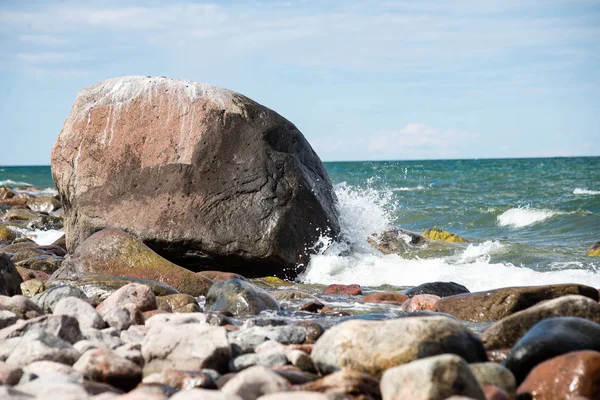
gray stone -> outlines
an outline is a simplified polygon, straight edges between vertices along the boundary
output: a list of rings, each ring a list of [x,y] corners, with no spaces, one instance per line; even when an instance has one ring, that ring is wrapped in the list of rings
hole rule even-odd
[[[26,393],[8,386],[4,385],[0,385],[0,399],[7,400],[34,400],[35,396]]]
[[[259,365],[269,367],[282,366],[287,364],[288,360],[285,354],[272,352],[270,353],[265,353],[257,354],[253,353],[241,355],[230,361],[229,368],[232,372],[237,372],[255,365]]]
[[[43,315],[43,311],[32,301],[28,298],[24,296],[17,295],[12,297],[6,296],[0,296],[0,310],[5,310],[10,311],[16,314],[19,318],[24,319],[29,319],[38,317]]]
[[[33,297],[32,300],[46,313],[50,313],[54,312],[54,307],[61,299],[69,297],[76,297],[85,300],[89,300],[82,290],[76,287],[68,285],[60,285],[52,287],[41,293]]]
[[[66,315],[43,315],[43,316],[27,320],[20,320],[10,326],[0,330],[0,340],[15,337],[23,336],[29,329],[36,328],[42,329],[53,335],[70,343],[75,343],[82,339],[82,334],[77,320],[73,317]]]
[[[77,379],[82,381],[83,377],[79,372],[74,370],[72,366],[62,363],[54,361],[46,360],[42,360],[33,362],[23,367],[23,372],[33,374],[38,377],[50,374],[60,374],[71,375]]]
[[[216,327],[206,324],[195,323],[183,324],[172,324],[168,323],[163,325],[155,325],[150,329],[142,343],[142,353],[146,362],[144,369],[145,375],[155,372],[159,372],[167,368],[173,368],[191,370],[197,370],[205,368],[210,368],[222,372],[226,370],[228,362],[231,356],[231,347],[227,339],[226,330],[221,327]]]
[[[482,388],[487,385],[492,385],[501,389],[505,392],[513,399],[516,395],[516,381],[514,375],[509,369],[502,365],[494,362],[486,362],[482,363],[474,363],[469,365],[473,374]]]
[[[103,317],[107,324],[119,331],[127,330],[131,325],[140,325],[144,323],[143,316],[139,308],[134,303],[127,303],[120,306],[116,306],[103,313]]]
[[[121,332],[120,337],[123,342],[127,343],[138,344],[142,343],[150,327],[146,324],[147,325],[134,325],[130,326],[127,330]]]
[[[0,310],[0,329],[2,329],[6,327],[14,324],[19,319],[18,315],[11,311],[5,310]]]
[[[21,337],[14,337],[12,338],[7,339],[3,340],[0,340],[0,361],[6,361],[6,360],[12,352],[19,344],[21,340]]]
[[[292,350],[288,351],[286,355],[290,363],[298,368],[303,371],[312,372],[316,372],[312,359],[308,354],[303,351],[299,350]]]
[[[487,361],[487,355],[479,338],[465,326],[451,318],[442,316],[424,316],[382,321],[350,320],[330,328],[315,343],[311,356],[316,368],[324,375],[340,369],[349,369],[368,373],[379,378],[386,369],[422,358],[440,354],[449,353],[460,355],[469,362],[478,362]]]
[[[244,370],[233,377],[221,388],[222,392],[239,396],[244,400],[254,400],[263,395],[280,392],[289,391],[290,387],[289,382],[276,373],[265,367],[261,366],[254,366]]]
[[[112,328],[102,329],[104,330],[98,330],[90,328],[83,331],[83,338],[90,341],[103,343],[106,348],[114,349],[124,344],[125,343],[121,340],[118,332]]]
[[[102,329],[106,327],[106,324],[95,308],[86,301],[76,297],[67,297],[61,299],[54,308],[54,313],[57,314],[69,315],[75,317],[79,323],[80,329],[94,328],[95,329]]]
[[[263,289],[256,286],[251,283],[244,280],[234,278],[226,281],[217,281],[211,287],[206,297],[205,312],[230,313],[234,316],[256,315],[262,311],[269,310],[280,311],[279,303],[273,297]]]
[[[285,326],[265,327],[256,326],[245,330],[231,332],[229,335],[231,342],[239,347],[242,353],[254,352],[256,347],[268,340],[274,340],[283,344],[303,344],[306,338],[306,332],[302,327],[290,325]]]
[[[422,400],[444,400],[453,395],[462,395],[479,400],[485,400],[484,394],[468,365],[461,357],[449,354],[443,354],[414,361],[407,364],[391,368],[384,372],[380,382],[382,400],[403,400],[407,399]]]
[[[156,314],[149,318],[145,322],[145,326],[149,328],[166,324],[175,325],[195,323],[203,323],[207,322],[206,314],[200,313],[159,313],[161,314]]]
[[[7,364],[23,367],[36,361],[47,360],[59,362],[64,364],[71,365],[79,358],[79,352],[73,348],[71,344],[52,335],[41,329],[30,329],[21,339],[19,344],[10,354],[6,361]]]

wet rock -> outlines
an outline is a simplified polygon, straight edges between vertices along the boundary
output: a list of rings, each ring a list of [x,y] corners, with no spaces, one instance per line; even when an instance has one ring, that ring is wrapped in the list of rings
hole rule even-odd
[[[267,367],[273,367],[286,365],[288,362],[286,355],[282,353],[270,352],[256,354],[254,353],[240,355],[230,361],[229,366],[230,371],[237,372],[255,365],[259,365]]]
[[[450,353],[459,355],[469,362],[477,362],[486,361],[486,354],[480,339],[463,325],[451,318],[440,316],[427,316],[380,321],[350,320],[335,326],[326,331],[315,344],[311,355],[316,368],[322,373],[326,374],[341,369],[350,369],[367,372],[379,378],[386,369],[422,358],[445,353]]]
[[[269,310],[279,311],[280,307],[276,300],[268,293],[264,290],[246,281],[236,279],[232,279],[227,281],[219,281],[213,284],[208,293],[206,298],[205,311],[210,312],[227,312],[234,316],[255,315],[262,311]]]
[[[17,233],[8,227],[4,226],[0,226],[0,241],[8,242],[10,243],[14,241],[17,237]]]
[[[263,395],[280,392],[289,391],[290,387],[289,383],[283,378],[276,373],[262,366],[255,366],[244,370],[236,375],[227,382],[221,389],[223,393],[238,395],[244,400],[254,400]]]
[[[136,364],[117,355],[114,351],[104,348],[100,348],[86,351],[73,366],[75,370],[81,373],[89,379],[95,381],[107,383],[113,386],[127,391],[132,389],[142,380],[142,369]]]
[[[591,249],[587,252],[587,256],[594,257],[600,257],[600,241],[599,241],[591,247]]]
[[[328,375],[322,378],[294,388],[298,390],[316,392],[326,394],[328,398],[332,398],[336,399],[340,398],[349,399],[377,399],[381,398],[379,385],[379,381],[372,376],[363,372],[348,370],[343,370]]]
[[[195,389],[184,390],[177,393],[170,397],[170,400],[200,400],[198,399],[207,400],[242,400],[242,397],[232,394],[224,393],[220,391],[203,389],[197,388],[193,388]]]
[[[231,272],[215,271],[201,271],[196,273],[214,282],[219,281],[234,279],[247,280],[244,276]]]
[[[195,274],[168,261],[157,254],[137,239],[118,229],[105,229],[92,235],[79,245],[71,257],[63,262],[62,267],[52,275],[51,279],[67,279],[76,280],[81,276],[87,274],[99,274],[151,280],[164,283],[183,293],[195,296],[206,295],[212,282],[205,278]]]
[[[402,304],[402,310],[406,312],[425,311],[430,311],[434,312],[437,311],[437,302],[440,298],[439,296],[424,294],[420,294],[414,296],[410,298]]]
[[[135,235],[166,257],[184,266],[226,266],[247,277],[274,275],[295,277],[301,270],[296,271],[296,266],[307,261],[307,251],[323,232],[339,233],[339,226],[333,189],[321,161],[295,126],[276,113],[237,93],[205,84],[155,77],[122,77],[99,83],[80,92],[52,151],[51,164],[59,193],[64,200],[65,222],[68,249],[72,251],[93,232],[106,227],[120,227]],[[111,135],[105,140],[102,134],[110,113]],[[186,126],[184,135],[180,137],[180,126]],[[90,114],[89,104],[95,104]]]
[[[10,311],[6,310],[0,310],[0,329],[7,327],[16,323],[19,318],[16,314]]]
[[[20,285],[23,281],[13,262],[9,256],[4,253],[0,253],[0,295],[4,296],[8,296],[21,295],[22,293],[20,287]]]
[[[38,294],[42,293],[46,289],[43,282],[37,279],[31,279],[26,281],[22,282],[20,286],[22,294],[29,297],[33,297]]]
[[[433,240],[454,243],[468,242],[467,240],[455,234],[435,228],[427,230],[423,232],[423,237]]]
[[[140,279],[94,274],[86,274],[77,278],[77,280],[65,279],[53,279],[47,284],[54,285],[67,284],[81,289],[91,301],[97,304],[102,302],[117,290],[131,283],[141,284],[149,287],[156,296],[162,296],[166,295],[177,294],[178,292],[175,288],[160,282]]]
[[[122,287],[116,291],[100,304],[97,308],[98,313],[102,316],[107,312],[117,306],[130,303],[136,306],[141,311],[149,311],[157,308],[156,297],[149,287],[141,284],[131,283]]]
[[[17,385],[23,374],[23,370],[19,367],[5,363],[6,362],[0,362],[0,386],[4,385],[12,386]]]
[[[296,323],[296,325],[303,328],[306,333],[306,337],[304,343],[307,344],[312,344],[316,342],[319,338],[325,331],[323,326],[313,321],[300,321]]]
[[[156,304],[157,308],[165,310],[171,312],[200,312],[201,310],[195,298],[192,296],[183,293],[181,294],[176,294],[156,297]],[[188,311],[188,309],[192,310],[194,311]]]
[[[226,335],[226,330],[221,327],[215,327],[207,324],[197,323],[177,324],[167,323],[153,325],[148,332],[142,344],[142,353],[146,362],[144,369],[145,375],[155,372],[159,372],[167,368],[174,368],[190,370],[199,370],[205,368],[210,368],[221,372],[226,370],[228,362],[231,357],[231,348]]]
[[[143,379],[143,383],[157,383],[166,385],[181,390],[188,390],[196,388],[204,388],[213,389],[217,387],[211,375],[202,371],[190,371],[174,369],[166,369],[164,372],[149,375]]]
[[[444,354],[411,362],[407,364],[389,369],[383,373],[380,386],[383,400],[418,399],[443,400],[453,395],[460,395],[476,399],[485,400],[483,392],[468,365],[460,356]]]
[[[458,295],[443,298],[437,302],[438,311],[446,313],[467,321],[479,322],[499,320],[517,312],[528,308],[542,301],[569,295],[582,295],[598,302],[599,291],[589,286],[573,284],[563,284],[561,285],[553,285],[503,288],[489,291]]]
[[[0,330],[0,341],[5,339],[24,336],[30,329],[41,329],[54,336],[73,344],[82,339],[82,334],[77,321],[75,318],[67,315],[44,315],[39,317],[26,320],[20,320],[10,326]]]
[[[382,303],[387,304],[400,305],[408,299],[406,295],[401,293],[385,292],[377,292],[368,295],[362,298],[359,302],[368,303]]]
[[[581,296],[565,296],[538,304],[527,309],[516,313],[493,324],[484,331],[481,336],[483,342],[487,350],[497,350],[510,348],[532,327],[541,320],[552,317],[567,316],[585,318],[600,324],[600,305],[597,301]]]
[[[360,286],[356,284],[345,285],[339,284],[332,284],[324,288],[323,293],[329,295],[333,294],[348,295],[361,295],[362,293]]]
[[[373,233],[372,237],[367,238],[367,241],[371,246],[385,254],[397,254],[401,255],[415,248],[420,247],[428,243],[428,239],[416,233],[403,229],[394,227],[378,235]]]
[[[94,328],[95,329],[102,329],[106,327],[106,323],[105,322],[93,306],[88,303],[88,302],[77,297],[65,297],[58,301],[53,309],[55,314],[69,315],[76,318],[79,324],[80,329]]]
[[[299,308],[298,311],[310,312],[311,313],[316,313],[320,310],[326,306],[322,303],[318,301],[311,301],[307,303],[306,303]]]
[[[299,290],[289,289],[285,289],[287,290],[283,290],[272,292],[271,295],[277,300],[291,300],[308,298],[309,299],[317,299],[313,295],[307,292]]]
[[[110,309],[105,313],[103,318],[109,326],[114,328],[119,332],[127,329],[133,325],[142,325],[144,322],[144,316],[136,305],[132,303],[127,303],[121,306],[116,306]]]
[[[19,344],[10,354],[6,361],[7,364],[22,367],[27,365],[36,361],[47,360],[59,362],[64,364],[71,365],[79,358],[79,352],[74,349],[71,344],[55,336],[48,333],[42,329],[31,329],[23,335]]]
[[[519,387],[517,392],[521,395],[530,394],[536,400],[573,399],[579,396],[583,398],[594,399],[600,398],[600,351],[574,351],[548,360],[536,366],[529,374],[524,382]]]
[[[43,311],[32,301],[27,297],[16,295],[18,296],[7,297],[9,296],[0,296],[0,310],[5,310],[10,311],[16,314],[19,318],[24,319],[29,319],[38,317],[43,315]]]
[[[518,383],[522,382],[530,371],[538,364],[553,357],[573,351],[582,350],[591,350],[600,351],[600,324],[582,318],[564,317],[544,319],[532,327],[514,346],[505,361],[506,367],[512,371]]]
[[[62,207],[61,202],[52,196],[39,196],[35,197],[32,197],[27,200],[27,207],[33,211],[38,212],[50,213]]]
[[[75,297],[84,300],[88,300],[88,299],[84,292],[79,288],[67,285],[58,285],[60,286],[55,286],[48,289],[42,293],[32,298],[33,301],[46,313],[52,313],[56,304],[64,298],[71,297]]]
[[[470,364],[471,371],[477,380],[480,386],[485,389],[486,386],[493,386],[501,389],[505,392],[512,398],[514,398],[516,393],[516,381],[512,372],[502,365],[494,362],[487,362],[483,363],[476,363]]]
[[[460,284],[453,282],[441,282],[431,282],[422,284],[416,287],[410,289],[405,292],[407,296],[412,297],[416,295],[422,294],[426,294],[435,295],[441,297],[446,297],[461,294],[470,293],[468,289],[464,286]]]
[[[273,340],[283,344],[299,344],[304,343],[306,336],[306,332],[302,327],[296,326],[286,326],[264,327],[256,326],[251,328],[242,330],[235,332],[231,332],[229,336],[232,343],[238,346],[242,353],[254,352],[256,347],[268,340]]]

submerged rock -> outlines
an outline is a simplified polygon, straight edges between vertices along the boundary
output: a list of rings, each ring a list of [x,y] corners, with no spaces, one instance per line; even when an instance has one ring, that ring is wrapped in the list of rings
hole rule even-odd
[[[537,400],[572,399],[580,398],[591,399],[600,399],[600,351],[576,351],[552,358],[536,366],[529,374],[524,382],[519,387],[517,392],[521,395],[531,394]]]
[[[246,281],[238,279],[231,279],[226,281],[219,281],[214,283],[206,296],[205,311],[210,312],[228,312],[235,316],[251,315],[255,315],[265,310],[270,310],[279,311],[280,307],[276,300],[268,293],[264,290]]]
[[[448,317],[434,316],[430,317],[418,317],[381,321],[350,320],[330,328],[316,341],[311,355],[316,368],[322,373],[326,374],[341,369],[349,369],[367,372],[379,378],[386,369],[422,358],[445,353],[451,353],[459,355],[469,362],[479,362],[487,360],[484,348],[478,337],[462,324]]]
[[[582,295],[598,301],[599,293],[596,289],[588,286],[575,284],[562,284],[560,285],[552,285],[503,288],[487,291],[444,297],[437,302],[438,311],[446,313],[467,321],[478,322],[499,320],[503,318],[532,306],[542,301],[569,295]]]
[[[401,228],[393,227],[379,234],[375,234],[368,238],[367,241],[371,246],[385,254],[397,254],[401,255],[408,251],[417,247],[420,247],[428,243],[428,239],[418,234]]]
[[[458,235],[435,228],[426,230],[422,233],[423,237],[433,240],[454,243],[469,242],[463,238]]]
[[[111,79],[83,89],[78,95],[52,151],[51,162],[53,177],[64,203],[67,246],[70,253],[93,232],[108,227],[118,227],[134,234],[160,254],[185,267],[214,265],[250,277],[273,275],[293,277],[302,270],[295,267],[307,263],[307,251],[324,231],[334,236],[339,232],[334,192],[324,167],[316,154],[295,126],[273,111],[240,94],[211,85],[159,77],[137,76]]]
[[[506,367],[512,371],[518,382],[521,382],[534,367],[547,359],[573,351],[584,350],[591,350],[600,351],[600,324],[581,318],[563,317],[545,319],[534,325],[514,346],[505,361]]]
[[[79,246],[71,257],[63,262],[62,266],[52,275],[51,280],[76,280],[87,274],[96,274],[144,279],[161,282],[171,286],[181,292],[195,296],[206,295],[212,283],[210,280],[178,266],[161,257],[137,239],[118,229],[105,229],[92,235]]]

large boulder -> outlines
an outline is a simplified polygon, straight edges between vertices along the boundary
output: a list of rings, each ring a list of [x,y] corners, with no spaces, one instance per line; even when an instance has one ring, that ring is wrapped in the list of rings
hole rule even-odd
[[[92,235],[80,245],[71,257],[63,262],[61,266],[51,277],[51,281],[70,280],[76,281],[85,277],[90,274],[114,276],[152,280],[169,285],[181,292],[195,296],[206,295],[211,285],[212,281],[172,263],[157,254],[138,240],[119,229],[105,229]]]
[[[64,205],[67,246],[70,252],[94,232],[107,227],[117,227],[134,234],[160,254],[180,265],[192,268],[218,266],[220,270],[237,271],[248,277],[269,275],[294,276],[300,271],[295,267],[307,263],[306,252],[322,233],[338,234],[339,226],[331,183],[321,162],[307,141],[294,125],[273,111],[238,93],[205,84],[157,77],[123,77],[105,81],[83,89],[79,94],[52,151],[51,159],[52,173]]]

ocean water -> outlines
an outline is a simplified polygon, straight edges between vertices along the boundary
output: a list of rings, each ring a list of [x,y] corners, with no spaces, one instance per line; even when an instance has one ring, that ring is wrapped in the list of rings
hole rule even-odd
[[[341,238],[335,239],[324,236],[313,246],[318,253],[312,257],[300,280],[307,283],[355,283],[372,287],[390,286],[405,287],[438,280],[462,283],[472,291],[509,286],[561,283],[581,283],[600,288],[600,258],[587,257],[586,253],[593,244],[600,240],[600,157],[575,158],[357,162],[325,162],[337,195],[342,226]],[[365,238],[393,226],[397,226],[419,233],[434,227],[458,234],[470,241],[462,244],[438,244],[399,255],[383,255],[369,245]],[[48,193],[55,193],[49,167],[0,167],[0,184],[16,187],[30,184],[43,189]]]

